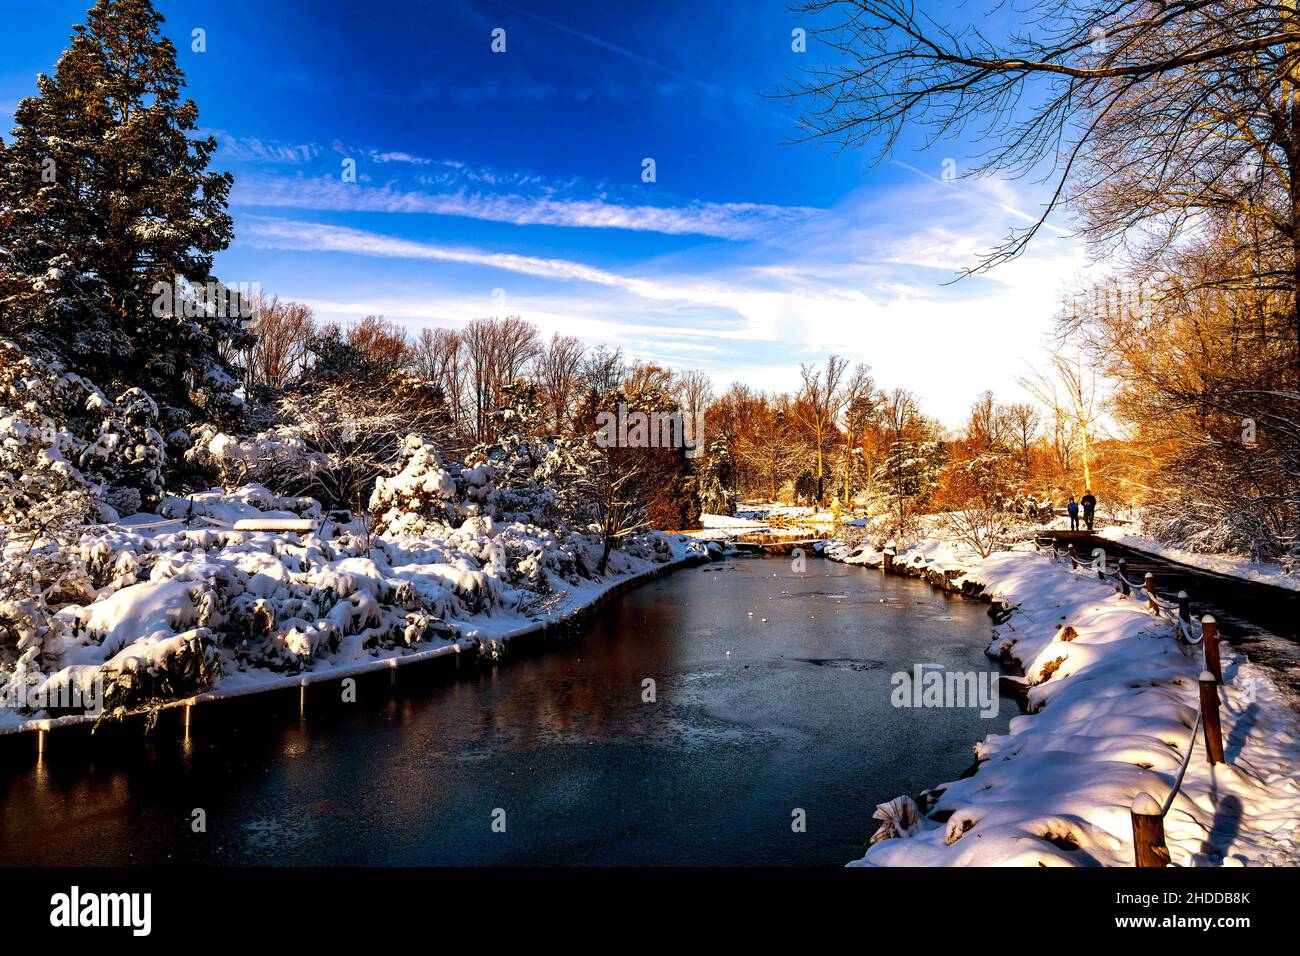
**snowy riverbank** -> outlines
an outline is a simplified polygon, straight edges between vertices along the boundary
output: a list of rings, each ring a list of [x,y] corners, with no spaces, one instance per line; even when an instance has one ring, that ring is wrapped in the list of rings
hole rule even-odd
[[[569,618],[621,586],[677,565],[707,560],[708,549],[684,536],[647,533],[629,537],[611,554],[606,572],[599,572],[600,537],[472,516],[457,527],[439,526],[412,533],[370,537],[357,521],[341,524],[322,518],[312,499],[280,498],[252,484],[229,495],[214,491],[187,498],[166,498],[152,514],[135,515],[85,534],[77,550],[93,580],[85,582],[90,600],[61,607],[56,616],[59,633],[47,639],[42,672],[33,666],[22,673],[30,699],[57,700],[73,686],[91,700],[98,681],[110,710],[226,697],[354,674],[443,654],[466,654],[495,659],[511,638]],[[0,709],[0,732],[42,728],[88,719],[78,711],[7,707]],[[234,531],[237,521],[277,525],[304,520],[315,530],[304,532]]]
[[[918,819],[911,816],[905,802],[893,801],[895,838],[878,838],[857,865],[1133,865],[1130,807],[1138,792],[1165,800],[1189,745],[1194,749],[1186,777],[1164,821],[1173,865],[1294,865],[1300,858],[1300,736],[1295,715],[1264,670],[1249,663],[1224,642],[1221,705],[1226,764],[1209,766],[1201,733],[1194,735],[1203,649],[1179,643],[1167,622],[1150,614],[1142,601],[1125,597],[1084,569],[1075,571],[1032,550],[1003,552],[982,560],[943,540],[930,540],[894,558],[896,563],[926,570],[928,578],[978,582],[994,601],[1014,610],[995,630],[987,653],[1020,664],[1027,678],[1029,712],[1014,718],[1006,735],[990,735],[975,746],[979,765],[974,775],[935,787]],[[880,566],[879,552],[830,545],[827,556],[865,566]]]

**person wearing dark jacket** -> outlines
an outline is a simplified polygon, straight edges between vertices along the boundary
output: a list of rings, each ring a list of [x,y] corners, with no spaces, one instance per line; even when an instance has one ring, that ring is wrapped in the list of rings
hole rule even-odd
[[[1080,502],[1082,508],[1084,521],[1089,532],[1093,530],[1095,511],[1097,500],[1089,488]]]
[[[1067,511],[1070,521],[1070,530],[1078,530],[1079,518],[1079,504],[1071,494],[1067,506]]]

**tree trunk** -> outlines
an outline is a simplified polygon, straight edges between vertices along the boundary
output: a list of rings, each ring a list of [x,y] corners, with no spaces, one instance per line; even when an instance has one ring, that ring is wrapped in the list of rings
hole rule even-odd
[[[819,507],[824,499],[824,465],[822,443],[823,438],[821,428],[819,425],[817,436],[817,497],[816,502]]]
[[[1295,44],[1287,44],[1283,54],[1289,62],[1289,67],[1282,79],[1283,96],[1290,101],[1285,104],[1289,121],[1287,138],[1288,182],[1291,204],[1291,243],[1293,258],[1292,269],[1293,295],[1292,312],[1297,351],[1295,361],[1300,367],[1300,85],[1297,81],[1297,68],[1300,64],[1300,47]],[[1283,16],[1283,27],[1289,29],[1294,24],[1300,4],[1296,0],[1292,0]]]
[[[1091,490],[1091,484],[1090,442],[1087,427],[1081,427],[1082,443],[1082,463],[1084,479],[1084,486],[1085,490]]]

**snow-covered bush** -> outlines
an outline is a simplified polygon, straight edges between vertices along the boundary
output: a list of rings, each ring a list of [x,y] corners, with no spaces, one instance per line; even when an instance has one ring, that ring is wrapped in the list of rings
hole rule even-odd
[[[165,454],[153,400],[136,388],[111,401],[84,377],[68,374],[56,363],[0,342],[0,533],[0,690],[102,679],[107,707],[135,708],[202,692],[226,677],[245,680],[396,655],[454,639],[490,658],[500,653],[499,635],[572,606],[607,576],[629,574],[671,559],[676,552],[662,538],[622,524],[615,540],[595,527],[601,484],[590,441],[542,437],[525,393],[500,411],[496,439],[477,448],[466,463],[445,457],[435,434],[418,431],[395,441],[392,429],[422,418],[376,404],[373,417],[357,391],[291,398],[304,421],[263,420],[256,435],[234,434],[213,423],[191,429],[187,464],[220,478],[224,488],[168,495],[160,488]],[[301,535],[235,531],[240,519],[321,518],[324,508],[304,488],[324,489],[341,503],[369,477],[374,476],[367,518],[331,518]],[[609,472],[608,489],[626,489],[624,470]]]
[[[298,427],[290,425],[279,425],[250,436],[234,437],[210,422],[195,429],[191,446],[186,453],[187,460],[215,476],[223,488],[233,489],[252,482],[280,489],[309,480],[309,476],[333,466],[333,459],[325,453],[311,451],[306,438]]]
[[[546,433],[544,406],[536,384],[517,383],[504,389],[495,418],[496,438],[479,446],[468,454],[460,476],[466,498],[499,520],[530,523],[550,528],[584,528],[594,520],[585,482],[591,471],[582,439],[559,437]]]
[[[1284,477],[1287,469],[1268,457],[1277,450],[1238,449],[1208,440],[1205,448],[1166,464],[1158,491],[1149,495],[1142,511],[1142,531],[1161,541],[1190,552],[1238,554],[1259,561],[1277,561],[1290,573],[1300,562],[1300,507],[1297,481]],[[1225,467],[1224,459],[1234,459]],[[1235,473],[1237,480],[1227,478]]]
[[[164,441],[158,430],[158,407],[149,394],[138,388],[130,388],[121,395],[115,404],[102,407],[104,415],[93,442],[82,454],[83,465],[101,481],[102,501],[120,514],[133,514],[162,495],[166,456]]]
[[[157,428],[158,408],[148,394],[137,388],[128,389],[114,402],[85,377],[66,372],[58,363],[35,354],[25,354],[14,344],[0,339],[0,527],[17,516],[28,526],[40,526],[46,508],[61,514],[76,510],[91,518],[101,506],[128,513],[157,500],[162,490],[165,443]]]
[[[388,535],[411,534],[424,534],[437,527],[445,526],[455,517],[456,483],[444,467],[437,448],[418,435],[408,435],[403,446],[400,472],[390,477],[377,479],[369,506],[375,533]],[[485,477],[485,470],[480,469],[473,477]]]

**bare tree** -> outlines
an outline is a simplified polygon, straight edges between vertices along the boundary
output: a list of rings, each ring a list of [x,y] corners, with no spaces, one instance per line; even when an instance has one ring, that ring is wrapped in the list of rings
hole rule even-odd
[[[677,376],[676,395],[683,412],[688,418],[690,425],[698,439],[707,409],[713,400],[713,389],[711,380],[705,373],[695,370],[689,370]]]
[[[1000,450],[1008,445],[1011,434],[1011,424],[1004,408],[998,404],[992,391],[985,391],[978,396],[972,404],[964,438],[970,444],[981,452]]]
[[[426,329],[422,330],[412,348],[413,371],[421,378],[439,386],[446,397],[455,437],[461,440],[466,434],[466,364],[462,338],[456,330],[444,328]]]
[[[1084,360],[1081,350],[1076,349],[1073,357],[1058,351],[1052,354],[1046,370],[1039,371],[1035,378],[1023,380],[1025,385],[1043,405],[1050,410],[1056,422],[1058,443],[1065,435],[1077,440],[1084,488],[1092,488],[1092,450],[1101,419],[1097,374],[1094,366]]]
[[[824,370],[810,364],[801,366],[802,385],[795,408],[796,413],[814,437],[816,460],[816,494],[818,503],[824,502],[825,480],[828,473],[826,462],[828,447],[837,430],[836,423],[846,399],[846,392],[841,385],[849,361],[834,355],[828,357]]]
[[[638,361],[625,368],[622,388],[631,401],[635,397],[649,395],[673,395],[677,390],[677,375],[669,368],[653,363]]]
[[[528,364],[538,355],[539,349],[537,329],[516,315],[503,318],[485,318],[472,320],[460,334],[465,350],[467,381],[473,415],[472,420],[474,438],[480,442],[489,440],[493,434],[492,413],[496,407],[500,390],[520,377]]]
[[[1025,474],[1028,475],[1031,469],[1033,449],[1040,432],[1041,416],[1038,410],[1032,403],[1012,403],[1006,407],[1007,419],[1013,445],[1016,450]]]
[[[611,447],[597,448],[588,464],[585,479],[590,484],[592,506],[602,539],[602,551],[597,570],[602,574],[606,571],[613,547],[620,540],[649,526],[649,507],[644,493],[653,461],[638,449]]]
[[[347,329],[346,342],[359,353],[369,373],[378,376],[388,376],[406,368],[410,361],[411,355],[405,329],[396,323],[386,320],[381,316],[369,315]]]
[[[585,349],[580,339],[555,333],[535,361],[534,372],[546,404],[550,427],[557,435],[567,430],[579,384],[581,368]]]
[[[762,487],[771,501],[777,500],[781,483],[789,476],[798,453],[789,435],[792,416],[790,396],[783,394],[775,397],[760,396],[752,405],[738,430],[738,461],[748,464],[762,481]]]
[[[315,330],[313,310],[302,304],[281,299],[277,296],[260,295],[255,303],[256,322],[253,331],[256,338],[247,360],[248,374],[253,382],[275,390],[282,390],[302,371],[307,362],[310,343]]]
[[[624,379],[625,369],[624,358],[621,349],[611,349],[602,344],[590,350],[583,360],[581,370],[581,384],[584,389],[603,395],[618,388]]]
[[[982,32],[978,13],[964,26],[943,26],[924,14],[912,0],[807,0],[796,9],[836,56],[783,91],[803,100],[802,135],[854,148],[869,143],[884,157],[910,125],[919,127],[932,142],[975,129],[981,150],[968,175],[1041,173],[1054,184],[1041,214],[982,259],[978,270],[1017,256],[1061,202],[1073,202],[1084,214],[1085,233],[1103,243],[1145,232],[1161,249],[1187,228],[1197,229],[1206,212],[1244,216],[1286,248],[1266,272],[1245,270],[1224,280],[1275,285],[1288,291],[1293,337],[1300,343],[1300,137],[1300,14],[1288,0],[1053,0],[1034,5],[1031,23],[996,43]]]

